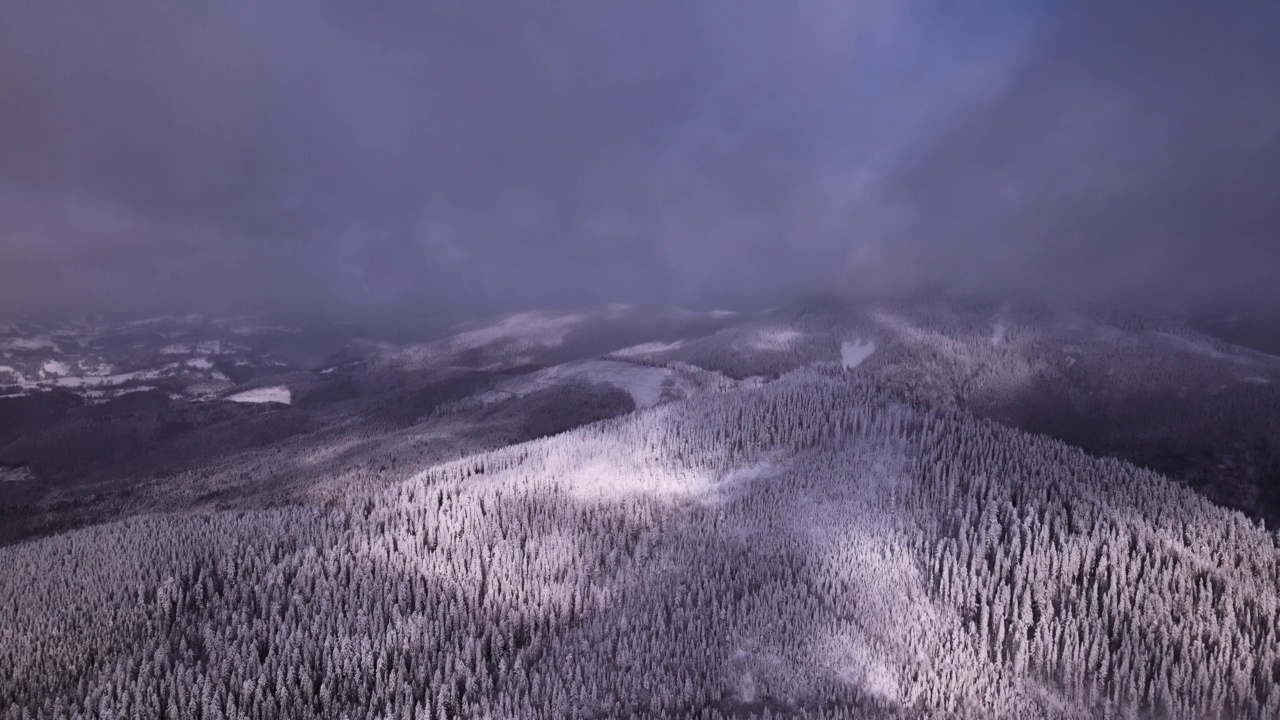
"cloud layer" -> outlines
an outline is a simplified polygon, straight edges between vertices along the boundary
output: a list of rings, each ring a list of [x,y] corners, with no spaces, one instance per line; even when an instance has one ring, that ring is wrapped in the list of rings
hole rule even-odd
[[[1280,71],[1279,14],[1270,3],[1053,3],[815,2],[365,2],[121,0],[101,7],[52,0],[0,8],[0,308],[423,312],[617,301],[731,303],[804,291],[901,292],[937,287],[1192,307],[1279,308]]]

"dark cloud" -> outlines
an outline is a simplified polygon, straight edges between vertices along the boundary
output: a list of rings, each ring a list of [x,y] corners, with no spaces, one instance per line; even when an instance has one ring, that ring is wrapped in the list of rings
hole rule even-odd
[[[1280,182],[1280,10],[1274,3],[1105,3],[1081,7],[1061,18],[1026,58],[1005,89],[971,110],[945,132],[922,145],[898,170],[889,194],[910,218],[904,231],[886,241],[928,248],[939,274],[945,266],[962,284],[1198,309],[1218,304],[1280,313],[1280,206],[1275,202]]]
[[[901,291],[937,286],[1174,304],[1244,303],[1280,308],[1271,269],[1280,265],[1273,196],[1280,171],[1276,12],[1265,4],[1103,3],[1062,8],[1049,3],[816,2],[354,2],[215,0],[193,3],[130,0],[97,5],[50,1],[0,5],[0,305],[11,308],[444,310],[612,301],[731,302],[795,291]]]

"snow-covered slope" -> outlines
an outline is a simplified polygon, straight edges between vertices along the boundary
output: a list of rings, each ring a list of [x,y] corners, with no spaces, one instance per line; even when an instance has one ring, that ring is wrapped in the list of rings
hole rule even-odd
[[[291,391],[285,386],[269,386],[252,389],[231,394],[223,399],[233,402],[244,403],[277,403],[287,405],[291,403]]]
[[[0,550],[0,706],[42,717],[57,709],[114,716],[197,716],[209,701],[244,714],[292,717],[388,716],[536,718],[878,717],[1079,718],[1103,717],[1274,718],[1280,711],[1280,555],[1274,535],[1153,473],[950,410],[905,401],[870,374],[833,367],[792,372],[762,387],[696,397],[537,441],[422,469],[412,480],[312,507],[146,517]]]

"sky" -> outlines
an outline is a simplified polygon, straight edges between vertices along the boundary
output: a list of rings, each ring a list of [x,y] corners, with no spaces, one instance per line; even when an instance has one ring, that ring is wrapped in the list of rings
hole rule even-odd
[[[756,304],[800,293],[891,294],[944,291],[1034,296],[1168,308],[1280,313],[1280,4],[1245,0],[1221,2],[933,2],[917,0],[499,1],[116,0],[110,3],[20,0],[0,4],[0,311],[439,313],[627,302],[705,306]]]

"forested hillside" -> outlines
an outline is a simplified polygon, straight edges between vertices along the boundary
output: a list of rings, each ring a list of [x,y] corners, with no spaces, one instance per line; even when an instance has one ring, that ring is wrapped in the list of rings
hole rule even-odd
[[[1095,454],[1119,458],[1157,471],[1194,488],[1216,502],[1280,524],[1280,357],[1235,346],[1197,332],[1181,321],[1098,308],[1064,308],[1032,304],[1013,305],[982,300],[862,304],[827,299],[799,303],[740,320],[726,328],[686,342],[653,348],[639,356],[649,362],[685,361],[740,378],[768,378],[817,362],[834,362],[850,349],[859,348],[859,370],[928,404],[960,408],[1016,428],[1055,437]]]
[[[527,443],[430,467],[404,483],[353,491],[322,506],[143,516],[0,549],[0,717],[306,718],[1045,717],[1273,718],[1280,712],[1280,536],[1153,473],[933,404],[830,363],[798,370],[764,386],[682,400]]]

